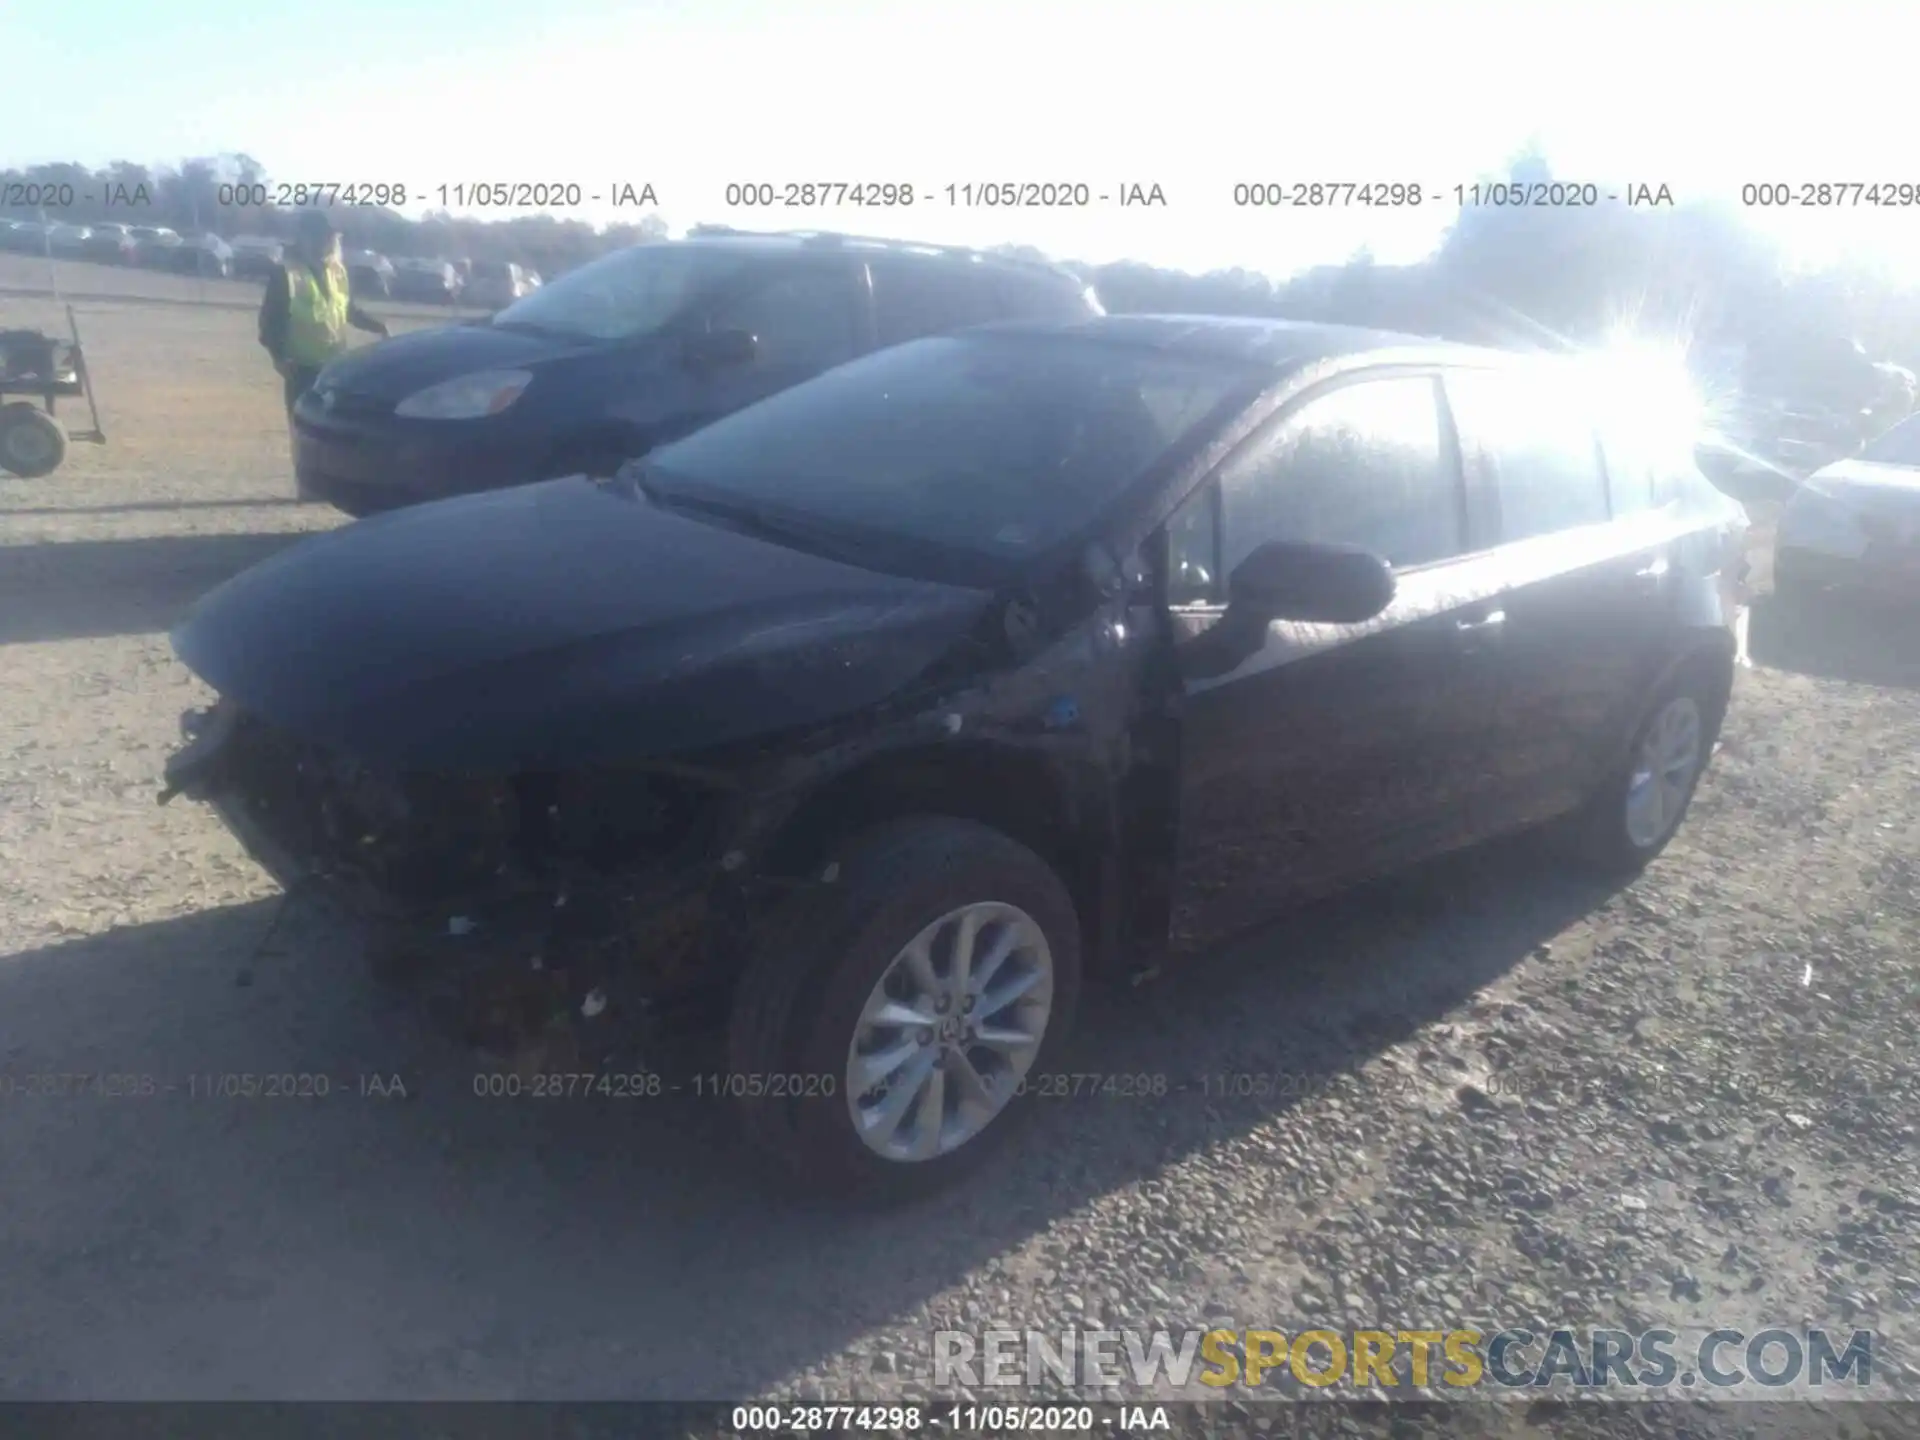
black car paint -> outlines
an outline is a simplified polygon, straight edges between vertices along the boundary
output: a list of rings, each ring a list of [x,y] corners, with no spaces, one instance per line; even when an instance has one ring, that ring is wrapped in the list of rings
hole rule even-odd
[[[887,576],[750,540],[575,480],[426,507],[312,541],[217,591],[175,635],[181,657],[240,708],[323,749],[347,740],[366,769],[550,767],[514,793],[525,817],[561,770],[604,788],[623,775],[659,775],[712,797],[711,821],[635,871],[556,861],[501,869],[488,894],[434,897],[421,916],[488,902],[551,926],[553,893],[598,895],[599,936],[616,913],[626,944],[565,968],[572,998],[614,973],[649,1005],[731,979],[756,916],[798,886],[832,884],[835,839],[904,806],[1002,824],[1058,867],[1076,897],[1095,966],[1122,972],[1247,929],[1284,904],[1487,836],[1562,805],[1540,783],[1561,729],[1593,740],[1569,787],[1599,777],[1625,749],[1654,681],[1694,664],[1731,686],[1730,612],[1701,516],[1677,504],[1601,536],[1485,551],[1405,575],[1386,615],[1356,626],[1271,625],[1231,666],[1182,678],[1181,659],[1221,618],[1168,608],[1163,525],[1246,437],[1328,384],[1365,372],[1438,368],[1448,351],[1346,332],[1127,319],[1100,323],[1115,342],[1177,344],[1270,366],[1274,378],[1241,416],[1123,498],[1082,558],[991,594]],[[1603,683],[1566,673],[1610,602],[1652,564],[1658,583],[1634,594]],[[173,781],[221,804],[244,839],[261,830],[214,757],[200,756]],[[254,851],[289,882],[305,872],[264,837]],[[539,744],[544,719],[572,751]]]

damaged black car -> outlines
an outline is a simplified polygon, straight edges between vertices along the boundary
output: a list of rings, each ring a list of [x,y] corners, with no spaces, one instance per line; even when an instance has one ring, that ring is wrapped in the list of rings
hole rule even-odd
[[[1551,822],[1594,862],[1631,872],[1666,846],[1706,765],[1732,689],[1743,515],[1671,449],[1644,442],[1565,365],[1339,328],[1257,321],[1110,317],[983,329],[887,349],[745,409],[602,480],[563,479],[397,511],[304,542],[213,591],[174,634],[177,654],[219,694],[168,766],[168,789],[211,801],[255,856],[288,886],[316,885],[426,949],[454,950],[474,1032],[510,1034],[536,1066],[592,1071],[596,1027],[725,1017],[729,1069],[713,1086],[736,1098],[750,1134],[798,1180],[839,1193],[894,1194],[948,1182],[1007,1137],[1034,1078],[1061,1067],[1082,981],[1138,973],[1268,920],[1278,907],[1500,833]]]

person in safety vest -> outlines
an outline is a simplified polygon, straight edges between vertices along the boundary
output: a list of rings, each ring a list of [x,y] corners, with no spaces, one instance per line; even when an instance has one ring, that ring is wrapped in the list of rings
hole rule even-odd
[[[329,216],[322,210],[312,209],[300,213],[296,239],[268,283],[259,316],[259,338],[283,379],[289,423],[297,400],[310,388],[326,363],[346,349],[346,331],[349,326],[386,338],[390,334],[385,324],[362,311],[351,299],[348,272],[342,260],[339,235]]]

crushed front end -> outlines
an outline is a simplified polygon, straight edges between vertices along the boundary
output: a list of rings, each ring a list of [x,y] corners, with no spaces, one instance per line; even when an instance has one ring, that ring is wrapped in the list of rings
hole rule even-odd
[[[381,975],[413,991],[466,1042],[527,1067],[553,1069],[569,1063],[585,1032],[636,1041],[660,1021],[701,1009],[726,973],[723,955],[737,943],[746,907],[717,851],[737,792],[725,773],[642,767],[505,775],[390,774],[288,733],[224,701],[182,718],[187,742],[168,762],[162,803],[180,793],[210,802],[251,855],[291,892],[321,894],[370,928]]]

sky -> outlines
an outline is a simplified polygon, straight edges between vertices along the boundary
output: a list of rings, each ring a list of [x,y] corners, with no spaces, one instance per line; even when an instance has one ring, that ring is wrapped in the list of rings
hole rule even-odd
[[[1536,0],[1532,4],[1122,0],[1096,5],[898,0],[348,0],[288,5],[266,0],[0,0],[0,46],[8,76],[0,121],[0,168],[46,161],[174,163],[185,156],[245,150],[278,181],[398,183],[436,203],[438,187],[499,181],[578,183],[583,197],[651,184],[668,223],[835,229],[960,244],[1029,243],[1058,256],[1098,262],[1128,258],[1195,270],[1238,266],[1279,276],[1368,249],[1383,263],[1420,259],[1453,219],[1452,193],[1535,143],[1565,180],[1668,187],[1675,198],[1739,197],[1743,183],[1920,183],[1920,122],[1911,111],[1910,18],[1903,6],[1774,0],[1764,5]],[[1750,210],[1804,264],[1853,255],[1920,282],[1920,206]],[[728,182],[910,182],[918,198],[907,210],[728,208]],[[1429,198],[1414,208],[1258,209],[1234,205],[1236,182],[1418,182]],[[1165,206],[1030,210],[948,204],[947,185],[1083,181],[1094,196],[1159,185]],[[596,222],[636,216],[584,201],[572,214]]]

